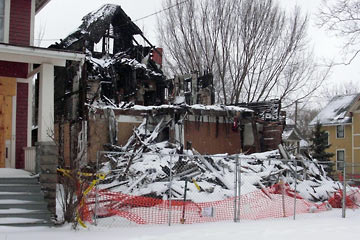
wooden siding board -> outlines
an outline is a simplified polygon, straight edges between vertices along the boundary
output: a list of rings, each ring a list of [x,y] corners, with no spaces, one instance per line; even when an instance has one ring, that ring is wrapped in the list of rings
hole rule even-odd
[[[6,140],[11,140],[12,128],[12,96],[16,96],[16,79],[12,78],[8,78],[0,77],[0,168],[5,167],[5,155],[6,153],[5,149],[6,145]]]
[[[10,22],[9,43],[14,44],[27,46],[30,44],[31,18],[31,1],[27,0],[11,0],[10,17]]]
[[[354,134],[360,134],[360,113],[354,113],[353,120]]]
[[[27,147],[27,134],[28,120],[27,122],[28,116],[28,84],[26,83],[17,83],[17,98],[16,121],[16,168],[24,168],[24,147]]]
[[[0,76],[14,78],[27,78],[28,70],[28,64],[26,63],[11,62],[5,61],[0,61]]]
[[[14,78],[0,77],[0,95],[9,96],[15,96],[16,94],[16,79]]]

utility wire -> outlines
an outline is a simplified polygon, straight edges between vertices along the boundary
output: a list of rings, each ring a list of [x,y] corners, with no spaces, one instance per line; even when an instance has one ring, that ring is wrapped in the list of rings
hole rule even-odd
[[[167,11],[171,9],[187,2],[191,0],[185,0],[183,1],[178,3],[174,5],[170,6],[166,8],[153,13],[137,19],[135,20],[130,21],[122,25],[126,25],[132,22],[137,22],[148,18],[163,12]],[[56,41],[61,39],[59,38],[57,39],[33,39],[38,41],[40,40],[43,41]]]

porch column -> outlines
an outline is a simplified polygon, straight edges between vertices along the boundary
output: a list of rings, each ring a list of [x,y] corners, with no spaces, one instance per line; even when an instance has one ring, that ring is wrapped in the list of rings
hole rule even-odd
[[[54,65],[50,64],[42,64],[40,69],[39,94],[39,98],[38,121],[38,142],[53,142],[54,126]]]

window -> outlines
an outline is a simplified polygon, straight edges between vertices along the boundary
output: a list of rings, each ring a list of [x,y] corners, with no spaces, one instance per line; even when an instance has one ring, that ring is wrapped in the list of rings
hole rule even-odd
[[[337,130],[336,137],[339,138],[344,138],[345,133],[344,130],[344,125],[339,125],[337,126]]]
[[[0,42],[3,42],[4,40],[4,35],[5,29],[4,31],[5,25],[5,0],[0,0]]]
[[[326,137],[326,141],[325,144],[328,145],[330,144],[329,137],[329,132],[325,132]]]
[[[336,153],[336,162],[337,170],[343,170],[344,168],[345,155],[345,151],[343,150],[337,150]]]

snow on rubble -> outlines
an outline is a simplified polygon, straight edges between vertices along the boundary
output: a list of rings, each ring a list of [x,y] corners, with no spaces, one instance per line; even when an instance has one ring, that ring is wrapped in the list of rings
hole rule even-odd
[[[302,157],[296,160],[293,156],[291,161],[283,162],[278,150],[248,155],[241,154],[237,155],[221,154],[208,156],[199,154],[195,149],[184,150],[177,145],[169,142],[155,142],[158,132],[146,130],[143,122],[136,130],[126,145],[118,149],[121,153],[117,152],[105,154],[107,160],[101,169],[108,177],[99,185],[100,189],[108,190],[136,196],[143,196],[166,200],[169,195],[169,183],[171,174],[171,191],[173,198],[180,199],[184,197],[185,181],[188,180],[187,199],[196,202],[206,202],[223,200],[234,196],[236,163],[238,158],[241,174],[241,194],[245,194],[271,187],[278,183],[282,179],[287,183],[290,189],[294,190],[296,185],[298,194],[303,198],[313,202],[326,201],[342,188],[342,184],[329,178],[321,165],[317,161]]]

